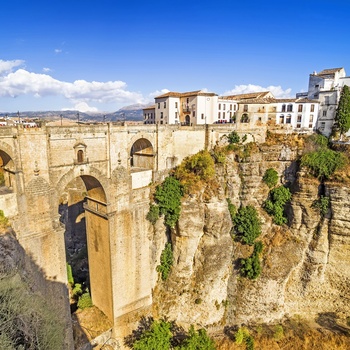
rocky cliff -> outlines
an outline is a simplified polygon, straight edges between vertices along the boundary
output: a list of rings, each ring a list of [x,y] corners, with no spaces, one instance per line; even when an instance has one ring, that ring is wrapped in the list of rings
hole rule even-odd
[[[297,160],[302,150],[302,144],[297,139],[277,144],[260,144],[243,158],[236,152],[227,155],[225,164],[216,164],[216,180],[219,186],[212,196],[204,196],[205,189],[194,195],[188,196],[183,199],[178,225],[168,233],[173,244],[174,262],[169,279],[164,282],[158,281],[154,290],[154,315],[174,320],[185,327],[191,324],[216,330],[235,325],[277,323],[287,318],[299,317],[311,321],[320,321],[324,315],[332,315],[334,322],[346,323],[345,319],[350,313],[349,297],[350,293],[350,245],[350,188],[346,184],[329,181],[323,184],[300,169]],[[258,279],[250,280],[241,276],[239,270],[239,259],[252,253],[253,248],[234,240],[230,234],[232,225],[227,203],[228,197],[235,206],[252,205],[257,209],[262,223],[262,234],[260,238],[264,244],[262,259],[262,273]],[[270,188],[261,180],[267,168],[278,170],[280,184],[288,184],[293,196],[285,209],[288,219],[288,225],[276,226],[262,206],[268,195]],[[321,193],[329,197],[330,205],[327,213],[323,215],[312,205]],[[152,228],[155,245],[159,247],[165,239],[164,226],[159,222]],[[156,259],[152,262],[156,268]]]

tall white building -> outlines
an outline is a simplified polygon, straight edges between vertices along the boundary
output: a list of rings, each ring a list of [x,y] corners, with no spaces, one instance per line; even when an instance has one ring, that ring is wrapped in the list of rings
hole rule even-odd
[[[318,114],[316,129],[328,137],[331,133],[335,118],[336,111],[342,88],[345,85],[350,86],[350,77],[347,77],[344,68],[333,68],[331,69],[325,69],[318,73],[316,72],[310,74],[309,79],[308,93],[307,94],[308,99],[314,99],[319,101],[320,106]]]

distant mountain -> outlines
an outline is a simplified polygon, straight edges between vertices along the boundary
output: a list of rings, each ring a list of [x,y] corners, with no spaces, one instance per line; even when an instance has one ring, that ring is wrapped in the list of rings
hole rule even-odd
[[[28,118],[33,119],[37,119],[58,120],[62,116],[63,118],[77,121],[79,116],[79,121],[83,122],[122,121],[143,121],[143,116],[142,109],[149,106],[154,103],[148,104],[136,104],[123,107],[117,111],[112,113],[97,113],[79,112],[75,110],[55,111],[30,111],[20,112],[19,117],[22,119]],[[9,117],[14,118],[18,117],[17,113],[0,113],[0,117]]]

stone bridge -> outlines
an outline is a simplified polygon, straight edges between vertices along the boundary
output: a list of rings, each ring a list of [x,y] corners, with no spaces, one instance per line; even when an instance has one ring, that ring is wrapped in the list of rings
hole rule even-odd
[[[149,208],[150,183],[162,180],[168,172],[187,156],[206,148],[213,148],[224,136],[237,128],[236,124],[195,126],[191,127],[160,125],[116,125],[110,123],[94,125],[58,126],[50,127],[45,125],[41,128],[0,127],[0,164],[4,172],[6,189],[0,193],[0,207],[11,220],[19,241],[27,253],[43,271],[47,279],[67,285],[65,241],[64,235],[65,229],[59,210],[61,203],[68,203],[69,208],[82,198],[75,199],[74,191],[82,189],[84,195],[82,208],[86,226],[91,294],[93,302],[112,322],[117,333],[118,326],[131,313],[152,304],[152,289],[156,282],[157,275],[150,267],[152,243],[148,235],[150,224],[145,218]],[[248,134],[248,140],[254,137],[262,142],[266,130],[261,128],[249,129],[238,129],[239,134]],[[69,312],[69,302],[67,292],[62,298],[67,312]],[[75,219],[78,225],[79,219],[78,214]]]

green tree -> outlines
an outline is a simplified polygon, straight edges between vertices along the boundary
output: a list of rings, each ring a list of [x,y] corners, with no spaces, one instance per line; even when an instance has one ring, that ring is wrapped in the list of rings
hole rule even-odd
[[[245,207],[241,206],[238,210],[234,218],[235,229],[238,233],[240,237],[243,242],[250,245],[254,244],[254,240],[261,234],[261,223],[257,212],[255,208],[251,206],[247,206]]]
[[[241,142],[240,141],[240,137],[236,131],[232,131],[228,136],[227,134],[227,137],[229,144],[233,144]]]
[[[349,87],[346,85],[343,86],[340,98],[336,112],[335,119],[340,130],[341,134],[343,134],[347,132],[350,128],[350,94]]]
[[[277,187],[270,191],[269,195],[269,199],[265,200],[264,207],[267,213],[273,216],[274,223],[278,225],[282,225],[288,221],[284,215],[284,207],[287,202],[291,199],[291,195],[290,190],[282,185],[282,186]]]
[[[169,227],[174,227],[179,218],[181,209],[181,198],[183,194],[183,189],[181,183],[175,178],[169,175],[164,181],[161,185],[157,186],[155,194],[155,198],[158,204],[160,213],[165,215],[165,222]]]
[[[173,254],[172,247],[171,243],[166,243],[165,247],[161,254],[160,261],[160,265],[157,266],[156,270],[161,273],[162,280],[166,280],[167,279],[170,272],[171,267],[173,263]]]
[[[204,329],[199,329],[197,332],[192,325],[189,330],[189,332],[188,337],[184,340],[183,344],[177,347],[175,347],[175,350],[215,350],[215,345],[213,341],[207,334],[206,330]]]

